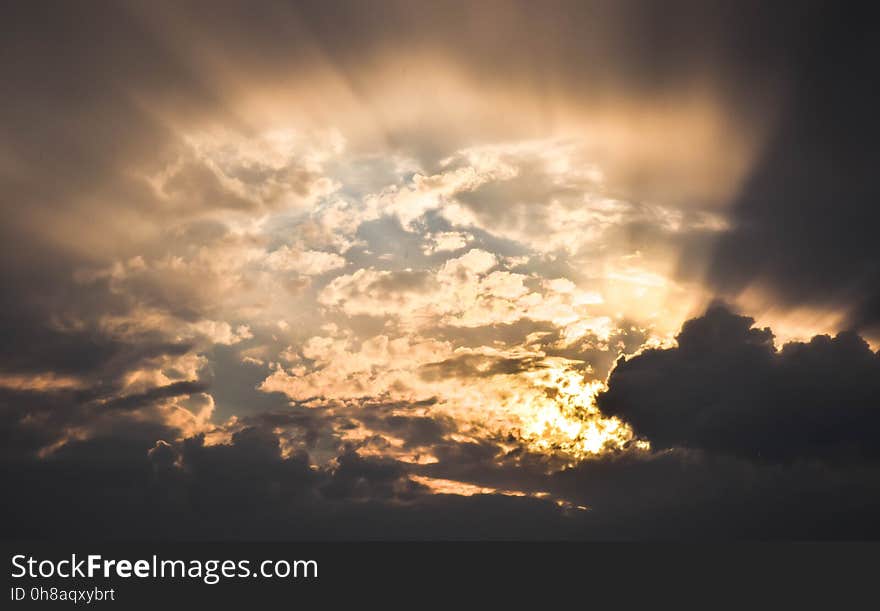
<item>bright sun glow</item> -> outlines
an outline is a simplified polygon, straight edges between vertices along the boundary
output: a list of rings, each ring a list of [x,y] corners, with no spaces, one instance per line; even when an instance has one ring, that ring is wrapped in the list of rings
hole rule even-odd
[[[558,451],[577,458],[600,454],[606,451],[623,449],[629,447],[647,450],[650,446],[648,441],[635,439],[631,428],[617,418],[610,418],[602,415],[595,403],[596,394],[606,386],[600,381],[585,382],[577,372],[562,368],[551,368],[527,374],[533,384],[545,391],[546,400],[540,400],[531,404],[523,415],[522,438],[531,448],[540,451]]]

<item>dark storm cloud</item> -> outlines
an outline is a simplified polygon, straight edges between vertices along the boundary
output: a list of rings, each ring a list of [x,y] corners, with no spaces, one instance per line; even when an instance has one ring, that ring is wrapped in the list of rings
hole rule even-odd
[[[127,434],[71,443],[46,461],[15,461],[4,477],[17,493],[3,508],[0,523],[4,539],[68,536],[71,531],[96,539],[125,538],[320,540],[335,539],[702,539],[782,539],[873,538],[880,536],[875,517],[880,505],[880,472],[875,463],[846,468],[815,462],[780,465],[696,452],[675,451],[655,454],[624,454],[585,461],[570,469],[549,472],[545,458],[532,456],[497,461],[499,449],[488,444],[449,444],[438,465],[415,468],[436,477],[456,476],[484,486],[514,485],[544,491],[590,507],[589,511],[561,511],[549,500],[493,495],[466,497],[429,494],[406,476],[414,466],[342,452],[335,469],[314,470],[303,452],[282,456],[278,439],[268,430],[252,427],[236,434],[229,445],[206,446],[199,436],[180,443],[151,442],[160,431],[134,428]]]
[[[424,491],[422,487],[408,479],[405,468],[399,463],[391,459],[375,458],[363,458],[355,452],[348,452],[337,457],[337,465],[332,477],[322,488],[322,494],[329,499],[340,499],[348,501],[397,499],[402,500],[415,497],[418,493]]]
[[[92,435],[126,438],[136,434],[151,444],[160,438],[173,438],[181,433],[178,428],[164,424],[158,419],[145,418],[147,409],[153,405],[143,397],[137,406],[130,405],[130,410],[108,410],[106,404],[115,400],[118,389],[112,386],[107,388],[97,385],[80,390],[24,390],[0,389],[0,439],[3,448],[2,459],[5,468],[20,461],[34,459],[40,451],[66,441],[80,433],[87,432]],[[188,393],[190,389],[174,386],[163,390],[166,399]],[[139,413],[134,407],[144,410]]]
[[[734,294],[757,282],[766,291],[790,305],[824,306],[850,312],[849,323],[857,329],[880,324],[880,242],[876,233],[880,220],[880,190],[876,176],[880,155],[880,122],[877,118],[878,97],[873,77],[880,68],[880,48],[871,16],[860,7],[843,6],[829,12],[792,74],[792,89],[780,111],[778,125],[733,206],[734,229],[720,242],[709,277],[719,289]]]
[[[601,410],[629,422],[637,433],[650,439],[655,448],[685,447],[766,460],[875,458],[878,454],[877,438],[880,433],[880,359],[859,336],[847,331],[834,337],[818,336],[805,343],[791,342],[776,351],[771,330],[753,328],[754,319],[734,314],[721,305],[712,306],[704,316],[686,322],[677,338],[678,347],[664,350],[652,349],[618,363],[608,381],[608,390],[597,397]]]
[[[13,503],[4,504],[0,521],[3,539],[58,537],[74,532],[98,538],[252,539],[279,540],[472,538],[559,537],[571,532],[571,524],[550,501],[503,498],[491,495],[466,499],[429,495],[423,487],[408,478],[406,465],[387,459],[365,458],[349,452],[340,454],[333,469],[312,470],[305,452],[282,456],[277,436],[262,428],[247,428],[235,434],[229,445],[207,446],[199,436],[177,444],[147,442],[154,430],[121,438],[113,436],[72,443],[46,461],[16,461],[5,478],[18,492]]]
[[[10,462],[34,456],[57,443],[66,443],[71,435],[75,437],[80,434],[127,436],[132,428],[148,432],[147,436],[152,435],[151,442],[160,437],[176,438],[181,432],[178,426],[163,423],[163,418],[155,413],[156,405],[164,400],[187,397],[206,391],[208,384],[202,381],[180,381],[143,392],[119,396],[120,388],[111,381],[104,385],[100,383],[78,390],[26,390],[0,389],[0,438],[3,448],[3,461]]]
[[[811,461],[803,461],[787,465],[758,462],[727,456],[678,450],[644,455],[630,454],[583,462],[577,467],[554,474],[548,487],[561,497],[586,504],[591,508],[585,529],[588,538],[686,540],[738,539],[763,540],[877,539],[880,533],[874,516],[880,507],[880,470],[876,462],[843,466]]]
[[[96,318],[97,314],[122,315],[130,311],[132,303],[129,297],[108,291],[105,284],[86,286],[74,281],[74,268],[78,260],[63,257],[48,245],[24,240],[20,236],[13,242],[6,242],[1,248],[16,249],[16,256],[0,259],[0,279],[5,289],[0,296],[0,371],[33,372],[53,371],[66,374],[83,375],[99,370],[111,370],[115,373],[134,367],[144,360],[164,355],[181,355],[193,348],[189,343],[172,341],[157,334],[143,333],[135,340],[116,337],[102,329]]]
[[[195,348],[192,342],[172,340],[160,333],[147,332],[121,337],[102,328],[97,319],[100,314],[125,314],[130,310],[124,300],[103,289],[83,288],[58,269],[64,263],[54,261],[51,266],[0,270],[10,292],[4,292],[0,322],[0,376],[4,386],[0,392],[0,431],[6,458],[26,457],[65,439],[70,435],[112,430],[121,435],[140,417],[157,420],[152,426],[166,435],[174,428],[162,425],[154,410],[158,402],[203,392],[211,379],[187,380],[186,373],[175,368],[176,360],[191,354]],[[143,370],[160,367],[171,382],[153,389],[134,393],[125,390],[129,376]]]

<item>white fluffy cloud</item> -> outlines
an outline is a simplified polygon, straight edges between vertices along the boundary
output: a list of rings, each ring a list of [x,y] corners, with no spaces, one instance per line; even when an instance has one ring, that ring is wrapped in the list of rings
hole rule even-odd
[[[338,309],[349,315],[395,316],[404,327],[416,329],[442,325],[469,327],[515,322],[522,319],[551,322],[563,326],[591,317],[590,306],[603,302],[602,297],[594,291],[581,291],[569,280],[562,278],[547,280],[503,269],[495,269],[503,264],[497,256],[484,250],[473,249],[459,257],[448,260],[435,270],[415,271],[411,270],[395,271],[364,269],[337,277],[324,288],[318,297],[320,304]]]

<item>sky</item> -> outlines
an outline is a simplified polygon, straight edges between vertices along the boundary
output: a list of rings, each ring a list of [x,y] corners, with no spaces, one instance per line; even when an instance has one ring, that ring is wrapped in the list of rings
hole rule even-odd
[[[0,454],[4,484],[18,492],[3,508],[3,538],[55,538],[78,532],[99,538],[222,539],[511,539],[876,538],[880,491],[880,263],[877,202],[876,37],[859,9],[823,3],[703,2],[282,2],[13,3],[4,19],[0,71],[0,281]]]

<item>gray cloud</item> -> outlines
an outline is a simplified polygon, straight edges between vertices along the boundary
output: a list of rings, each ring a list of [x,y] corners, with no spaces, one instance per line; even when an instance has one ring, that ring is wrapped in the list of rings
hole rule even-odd
[[[792,75],[793,89],[780,113],[779,123],[732,207],[734,226],[719,244],[710,269],[709,279],[720,292],[733,296],[756,285],[772,296],[774,302],[793,308],[807,305],[847,313],[847,324],[856,329],[875,331],[880,319],[880,257],[875,229],[879,222],[877,202],[879,194],[876,177],[880,124],[875,115],[878,98],[868,76],[877,70],[878,43],[866,14],[840,7],[828,15]]]
[[[609,378],[607,392],[599,394],[598,403],[602,410],[631,422],[637,433],[647,436],[657,448],[685,447],[765,460],[877,457],[876,435],[880,432],[880,381],[880,358],[859,336],[844,331],[835,337],[817,336],[805,343],[791,342],[776,351],[771,330],[753,328],[754,319],[734,314],[722,306],[714,306],[702,317],[687,321],[678,337],[678,347],[662,350],[651,349],[619,362]]]

